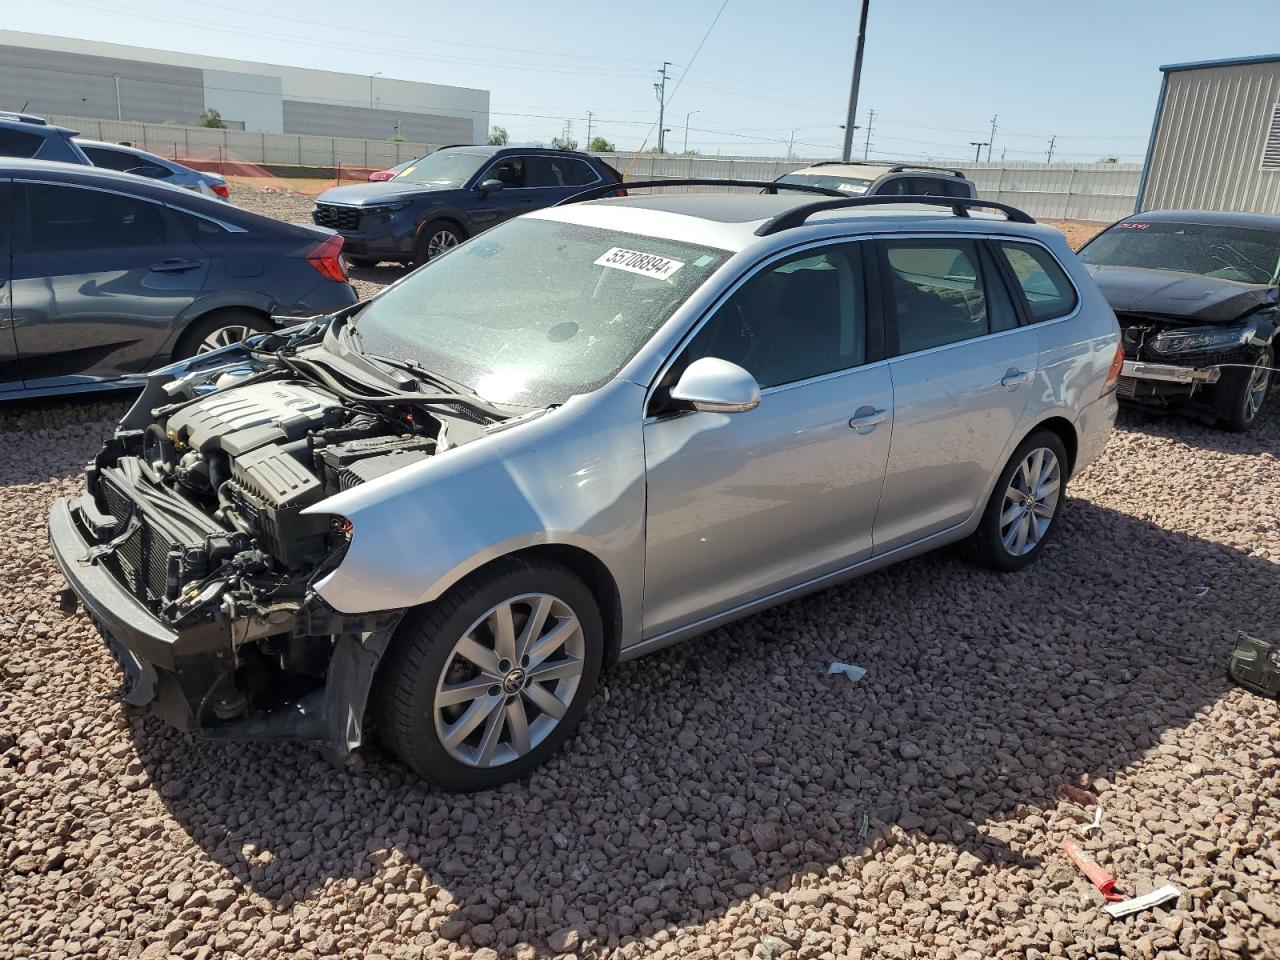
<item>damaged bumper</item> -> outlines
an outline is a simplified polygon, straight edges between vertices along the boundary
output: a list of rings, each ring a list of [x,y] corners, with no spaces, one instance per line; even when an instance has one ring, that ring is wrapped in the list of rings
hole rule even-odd
[[[312,596],[288,620],[277,623],[277,634],[237,646],[232,638],[244,636],[244,625],[227,615],[187,628],[175,628],[165,623],[133,596],[99,559],[106,544],[93,537],[93,499],[85,495],[73,502],[58,498],[51,508],[48,527],[53,552],[70,591],[85,608],[126,677],[125,701],[144,706],[174,727],[221,739],[254,740],[293,740],[312,743],[337,760],[361,744],[364,709],[375,669],[404,611],[392,611],[356,616],[341,615]]]

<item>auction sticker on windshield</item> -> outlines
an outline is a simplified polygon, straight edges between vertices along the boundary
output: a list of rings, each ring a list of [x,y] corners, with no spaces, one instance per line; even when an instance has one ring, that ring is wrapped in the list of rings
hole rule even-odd
[[[613,247],[594,262],[597,265],[634,273],[660,280],[666,280],[684,266],[684,262],[661,256],[622,248]]]

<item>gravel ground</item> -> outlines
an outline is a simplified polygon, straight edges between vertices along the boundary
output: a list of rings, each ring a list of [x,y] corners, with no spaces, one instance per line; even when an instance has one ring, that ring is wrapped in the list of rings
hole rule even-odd
[[[1126,413],[1103,458],[1073,483],[1058,537],[1034,569],[1001,578],[971,565],[960,548],[940,552],[745,620],[609,673],[569,749],[525,783],[473,796],[432,793],[374,748],[339,772],[302,746],[211,744],[168,729],[117,701],[118,672],[84,615],[60,616],[43,518],[52,497],[77,492],[82,466],[123,411],[123,403],[97,400],[0,406],[0,598],[0,956],[520,958],[576,953],[608,956],[782,959],[1280,956],[1280,705],[1235,689],[1224,673],[1236,629],[1280,638],[1280,409],[1242,439],[1175,418],[1148,420]],[[1101,897],[1057,850],[1073,837],[1133,895],[1170,881],[1184,892],[1178,904],[1114,922],[1100,911]],[[866,667],[861,682],[824,674],[832,659]],[[259,205],[288,216],[287,198],[265,197]],[[1102,829],[1080,834],[1100,804]]]

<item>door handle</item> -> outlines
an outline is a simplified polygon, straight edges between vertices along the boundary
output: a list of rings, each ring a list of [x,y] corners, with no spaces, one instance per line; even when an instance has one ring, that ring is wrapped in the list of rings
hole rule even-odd
[[[190,270],[197,268],[201,265],[200,261],[188,259],[168,259],[155,263],[151,264],[149,269],[154,272],[180,272]]]
[[[862,435],[869,433],[887,418],[887,411],[867,405],[858,408],[854,415],[849,421],[849,426]]]
[[[1033,374],[1029,371],[1023,371],[1012,368],[1005,373],[1000,382],[1002,386],[1011,391],[1016,390],[1017,387],[1030,381]]]

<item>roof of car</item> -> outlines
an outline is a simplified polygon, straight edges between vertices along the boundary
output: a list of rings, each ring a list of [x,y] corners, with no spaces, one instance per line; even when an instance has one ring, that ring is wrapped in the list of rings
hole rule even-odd
[[[669,194],[637,195],[558,205],[525,215],[682,241],[736,251],[762,239],[755,231],[766,221],[795,208],[830,198],[789,194]],[[851,222],[864,231],[917,229],[923,226],[946,232],[989,231],[1033,235],[1058,233],[1051,228],[1033,224],[1011,224],[1002,216],[974,211],[969,217],[958,217],[941,197],[937,206],[913,203],[835,209],[812,214],[803,227],[814,233],[847,233]],[[796,235],[790,229],[773,236]]]
[[[468,144],[453,144],[438,148],[437,152],[444,150],[455,150],[471,154],[491,156],[504,152],[527,154],[543,153],[547,154],[572,156],[590,159],[590,155],[579,151],[558,149],[542,147],[529,147],[514,145]]]
[[[1280,216],[1249,212],[1227,211],[1172,210],[1156,210],[1136,214],[1121,222],[1135,221],[1191,223],[1209,225],[1224,225],[1266,230],[1280,231]]]
[[[846,176],[874,180],[887,173],[893,168],[891,164],[847,163],[825,161],[792,171],[786,175],[801,174],[811,174],[829,176]]]

